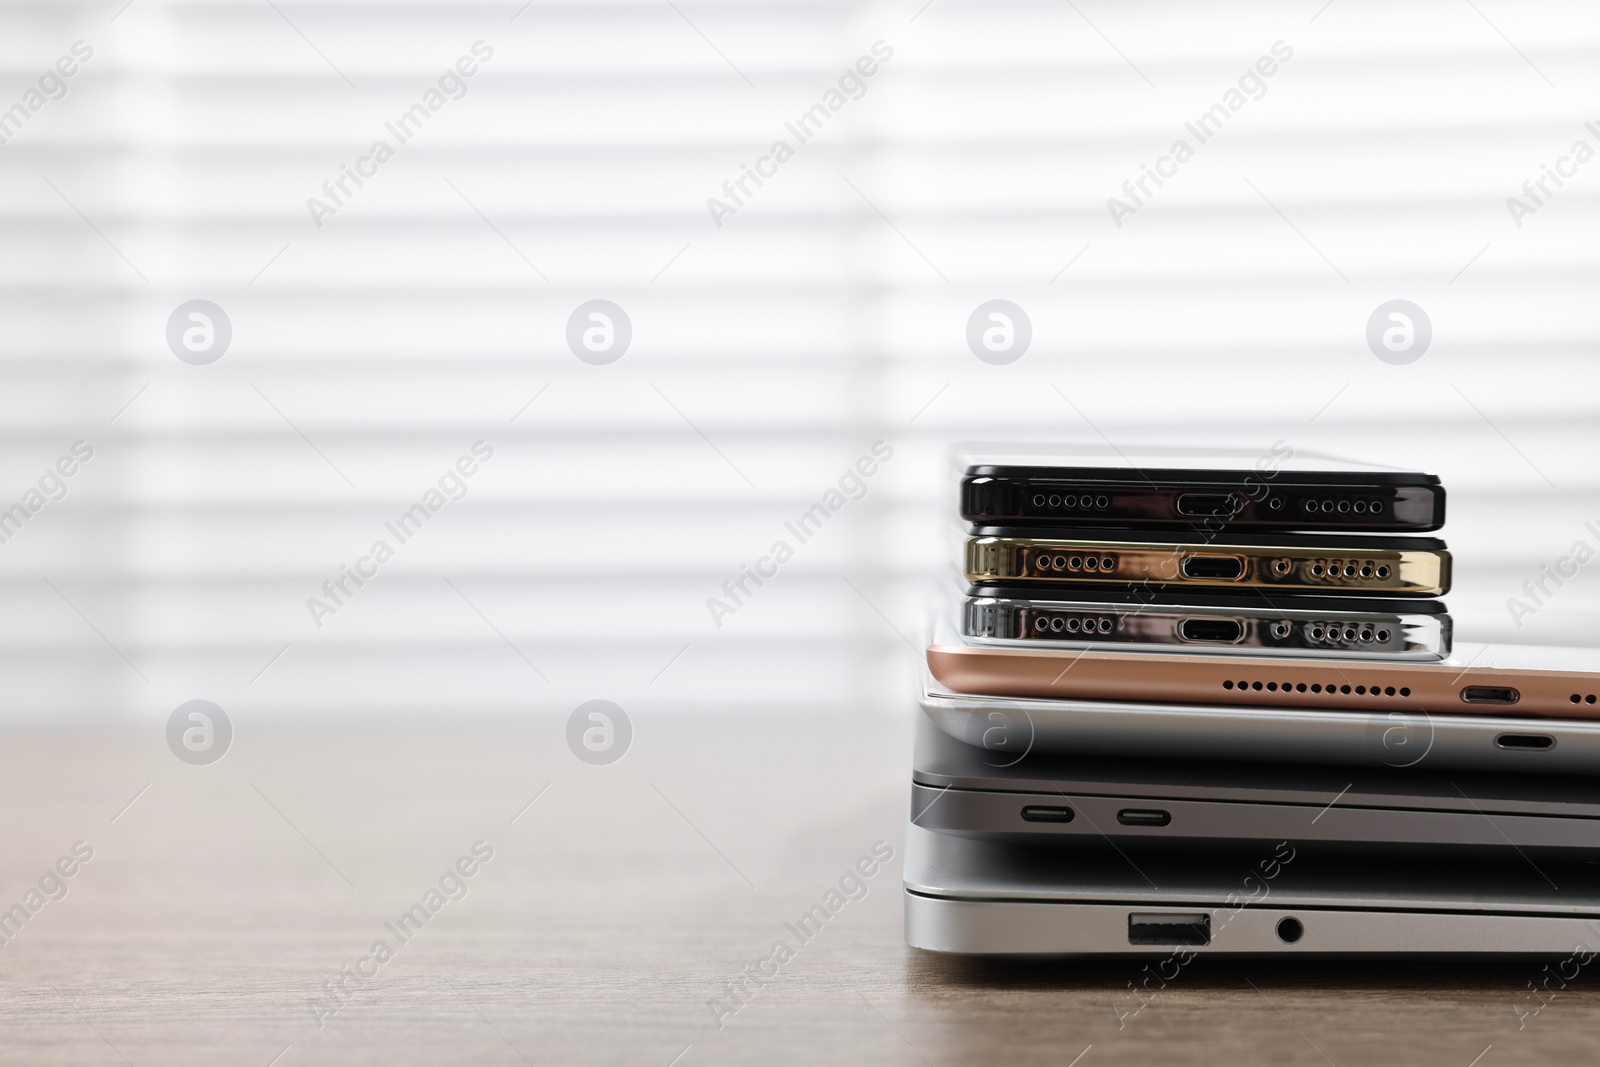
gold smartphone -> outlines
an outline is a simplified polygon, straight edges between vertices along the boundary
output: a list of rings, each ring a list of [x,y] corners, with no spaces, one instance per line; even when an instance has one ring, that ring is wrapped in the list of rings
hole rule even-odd
[[[1442,540],[1424,537],[1248,537],[1236,534],[1214,543],[1181,543],[1159,534],[1107,530],[1108,538],[1055,537],[1033,529],[978,527],[965,542],[965,573],[969,582],[1020,582],[1077,585],[1138,585],[1215,590],[1230,589],[1361,596],[1441,596],[1451,584],[1451,557]]]

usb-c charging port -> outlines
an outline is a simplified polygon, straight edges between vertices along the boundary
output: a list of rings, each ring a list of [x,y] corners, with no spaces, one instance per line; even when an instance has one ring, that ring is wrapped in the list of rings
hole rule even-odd
[[[1150,913],[1130,912],[1128,923],[1128,940],[1131,945],[1209,945],[1211,938],[1210,915],[1204,912],[1188,913]]]
[[[1134,826],[1165,826],[1171,823],[1171,815],[1169,811],[1158,809],[1122,809],[1117,816],[1118,822],[1123,825]]]
[[[1496,747],[1507,750],[1530,751],[1537,751],[1548,750],[1555,746],[1555,738],[1549,735],[1508,733],[1499,735],[1495,739]]]
[[[1188,578],[1222,580],[1237,580],[1244,575],[1244,561],[1241,557],[1219,556],[1203,556],[1193,555],[1183,558],[1181,566],[1183,575]]]
[[[1509,705],[1517,703],[1521,696],[1517,689],[1510,687],[1468,686],[1461,689],[1460,696],[1464,702],[1482,704]]]
[[[1231,619],[1190,618],[1180,621],[1178,629],[1180,638],[1184,641],[1218,643],[1236,643],[1242,639],[1244,631],[1242,621]]]
[[[1021,816],[1024,821],[1037,822],[1067,823],[1072,821],[1075,815],[1074,810],[1066,806],[1053,806],[1031,805],[1022,807]]]

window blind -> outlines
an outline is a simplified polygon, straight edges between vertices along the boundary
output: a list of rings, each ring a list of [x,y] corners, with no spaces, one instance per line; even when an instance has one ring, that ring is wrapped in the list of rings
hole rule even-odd
[[[1599,165],[1590,161],[1600,25],[1579,3],[1374,3],[715,2],[339,3],[312,0],[56,3],[15,0],[0,17],[4,411],[0,506],[22,505],[0,544],[7,715],[159,715],[198,697],[245,716],[557,714],[593,697],[616,700],[639,722],[707,711],[800,714],[812,706],[905,710],[929,587],[954,583],[949,442],[1001,438],[1320,450],[1439,472],[1448,487],[1460,638],[1586,643],[1597,637],[1596,583],[1573,546],[1600,547],[1594,246]],[[1422,308],[1431,337],[1419,359],[1386,363],[1368,342],[1368,319],[1394,299]],[[1019,359],[985,362],[968,343],[969,320],[993,299],[1021,308],[1030,338]],[[628,333],[619,358],[583,348],[584,329]],[[222,355],[183,349],[222,323]],[[222,311],[203,322],[178,311],[198,299]]]

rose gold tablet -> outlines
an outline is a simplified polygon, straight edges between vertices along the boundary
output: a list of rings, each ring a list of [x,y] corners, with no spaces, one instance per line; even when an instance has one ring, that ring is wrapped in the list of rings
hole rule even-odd
[[[955,692],[1004,696],[1343,709],[1364,712],[1393,710],[1600,719],[1600,650],[1508,645],[1458,645],[1453,656],[1439,661],[1365,662],[1314,657],[1215,656],[1111,651],[1038,649],[969,645],[942,632],[927,648],[927,662],[935,678]]]

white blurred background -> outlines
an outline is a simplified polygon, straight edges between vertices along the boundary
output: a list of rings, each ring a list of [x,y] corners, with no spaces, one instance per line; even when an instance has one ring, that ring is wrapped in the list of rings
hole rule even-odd
[[[1439,473],[1448,487],[1460,638],[1600,644],[1600,562],[1584,569],[1519,628],[1505,602],[1581,539],[1600,549],[1600,365],[1596,361],[1600,161],[1582,165],[1518,227],[1505,202],[1582,140],[1600,150],[1600,15],[1591,4],[1496,0],[1112,3],[1089,0],[322,2],[318,0],[8,0],[0,17],[0,109],[24,105],[0,151],[1,509],[19,501],[79,439],[95,454],[0,550],[0,709],[14,720],[163,716],[192,697],[254,716],[471,717],[560,710],[600,697],[643,714],[801,714],[813,706],[905,713],[926,586],[949,577],[947,445],[965,437],[1315,449]],[[894,458],[760,593],[717,627],[705,605],[880,438]],[[1281,40],[1293,57],[1121,228],[1105,205]],[[480,40],[493,56],[319,228],[306,205],[402,113]],[[964,340],[968,315],[993,298],[1015,301],[1032,320],[1032,347],[1007,367],[979,362]],[[1416,363],[1389,366],[1366,347],[1367,317],[1395,297],[1426,309],[1434,340]],[[213,300],[231,320],[232,341],[220,361],[190,366],[167,348],[167,318],[190,299]],[[568,316],[597,297],[622,306],[634,333],[621,360],[590,366],[567,349]],[[495,450],[466,490],[401,546],[384,529],[480,439]],[[803,147],[785,130],[880,41],[893,54]],[[317,627],[306,601],[383,536],[398,550],[380,573]],[[705,203],[781,137],[798,151],[719,228]],[[93,50],[56,99],[29,110],[29,89],[79,40]]]

